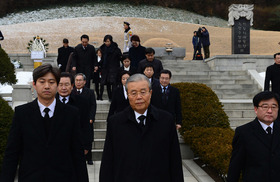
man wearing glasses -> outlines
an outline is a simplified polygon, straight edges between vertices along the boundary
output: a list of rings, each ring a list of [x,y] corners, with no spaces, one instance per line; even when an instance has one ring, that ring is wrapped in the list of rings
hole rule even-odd
[[[106,138],[100,171],[100,182],[126,181],[137,182],[149,181],[154,182],[184,182],[183,176],[181,157],[177,133],[172,115],[162,110],[160,110],[150,105],[151,93],[152,95],[151,85],[147,77],[141,74],[134,74],[126,81],[126,89],[130,105],[127,109],[110,117],[108,121]]]
[[[279,103],[279,96],[271,92],[265,91],[258,94],[253,98],[254,110],[257,116],[255,120],[246,124],[236,128],[232,144],[232,155],[229,167],[227,182],[238,182],[241,172],[242,174],[243,181],[252,182],[274,182],[279,181],[280,177],[280,123],[276,119],[278,115]]]

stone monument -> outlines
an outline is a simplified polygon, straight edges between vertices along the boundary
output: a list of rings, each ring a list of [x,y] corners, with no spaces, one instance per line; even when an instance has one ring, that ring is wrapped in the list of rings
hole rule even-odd
[[[250,54],[250,28],[253,24],[253,13],[254,5],[244,4],[232,4],[229,8],[229,14],[228,25],[233,27],[232,28],[232,54]]]

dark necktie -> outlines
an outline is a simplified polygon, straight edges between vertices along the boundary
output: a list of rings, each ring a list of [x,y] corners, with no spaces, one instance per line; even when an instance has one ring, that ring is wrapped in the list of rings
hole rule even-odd
[[[167,102],[167,96],[166,91],[166,87],[163,87],[163,104],[166,104]]]
[[[49,108],[45,108],[44,110],[45,114],[44,118],[45,126],[46,134],[48,137],[50,126],[50,120],[49,113],[50,109]]]
[[[147,116],[142,115],[137,118],[141,121],[139,123],[140,127],[144,128],[143,127],[145,126],[144,121],[146,117]]]
[[[66,98],[64,96],[62,100],[63,102],[64,105],[66,102]]]
[[[271,127],[267,127],[267,129],[266,130],[268,135],[271,136],[272,134],[271,130],[273,129]]]
[[[82,92],[80,90],[77,91],[78,95]]]

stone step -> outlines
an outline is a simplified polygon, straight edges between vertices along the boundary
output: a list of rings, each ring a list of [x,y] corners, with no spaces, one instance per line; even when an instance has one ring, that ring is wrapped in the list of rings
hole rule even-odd
[[[227,75],[223,76],[217,75],[213,75],[209,77],[214,80],[250,80],[250,77],[246,75],[235,75],[225,76]]]
[[[107,125],[107,124],[106,120],[95,120],[94,125],[94,129],[106,129]]]
[[[234,129],[239,126],[243,125],[254,120],[255,118],[256,117],[251,117],[249,118],[229,118],[231,128]]]
[[[253,98],[256,93],[240,94],[235,94],[237,93],[233,94],[226,94],[216,93],[216,90],[213,91],[217,94],[217,95],[219,99],[244,99]]]
[[[225,106],[223,108],[226,110],[253,110],[254,108],[253,104],[251,103],[221,103]]]
[[[231,88],[227,89],[220,89],[214,88],[212,87],[217,87],[217,85],[213,86],[211,85],[207,85],[217,94],[234,94],[238,95],[241,94],[239,95],[246,94],[250,94],[250,93],[254,95],[254,93],[258,93],[258,91],[255,91],[258,89],[229,89]],[[249,98],[251,97],[247,97],[247,99]]]
[[[105,139],[94,139],[93,148],[94,149],[103,149],[104,147]]]
[[[209,85],[212,89],[219,90],[228,90],[226,89],[233,90],[242,90],[242,92],[240,93],[242,93],[246,90],[250,89],[254,90],[258,90],[258,86],[257,85],[249,84],[236,85],[232,84],[223,84],[221,85],[215,84],[211,85]]]
[[[93,161],[101,161],[102,157],[103,149],[92,149],[92,157]]]
[[[228,117],[231,118],[253,118],[255,117],[255,113],[254,110],[224,110]]]
[[[97,105],[97,111],[108,111],[110,107],[110,103],[111,104],[108,100],[104,100],[102,101],[98,100],[96,101]]]
[[[105,139],[106,135],[106,129],[94,129],[94,139]]]
[[[109,111],[96,111],[96,116],[94,117],[98,120],[107,120],[108,112]]]

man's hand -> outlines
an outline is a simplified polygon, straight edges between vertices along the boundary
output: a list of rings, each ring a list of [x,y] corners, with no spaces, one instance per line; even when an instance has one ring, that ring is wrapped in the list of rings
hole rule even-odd
[[[176,128],[177,130],[181,128],[181,125],[180,124],[176,124]]]
[[[72,70],[75,71],[76,71],[76,67],[73,67]]]
[[[85,156],[88,152],[88,150],[84,150],[84,154]]]
[[[95,66],[94,69],[95,73],[98,69],[98,66]]]
[[[93,122],[93,120],[90,120],[91,125]]]

